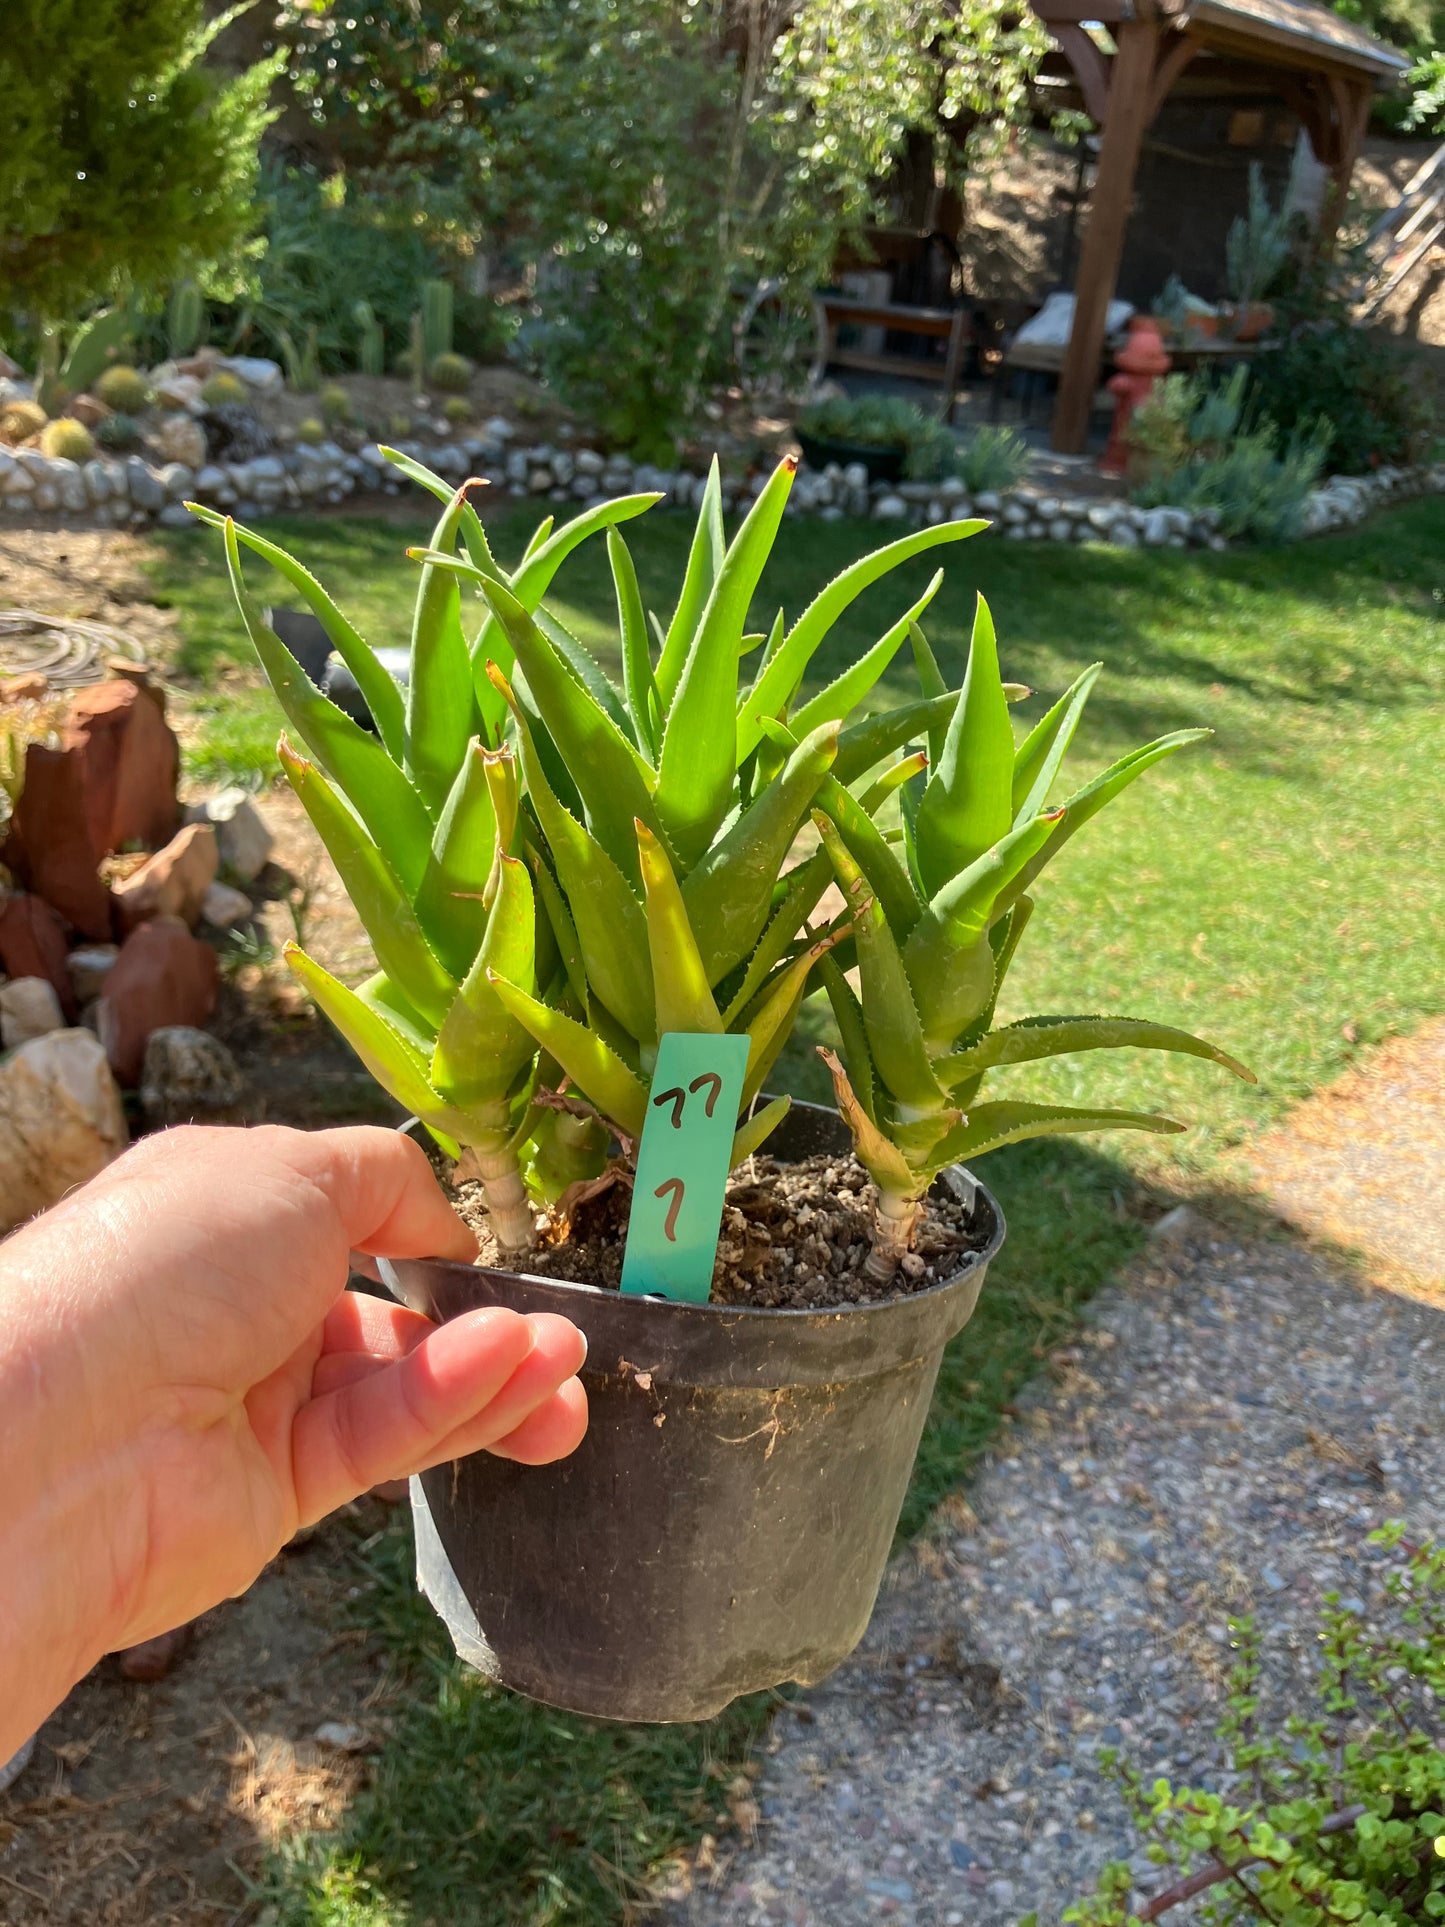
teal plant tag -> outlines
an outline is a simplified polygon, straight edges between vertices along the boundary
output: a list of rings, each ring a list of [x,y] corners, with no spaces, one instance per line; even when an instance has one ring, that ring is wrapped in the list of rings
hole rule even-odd
[[[710,1291],[724,1197],[750,1041],[747,1035],[668,1032],[661,1038],[640,1145],[620,1288],[624,1292],[706,1302]]]

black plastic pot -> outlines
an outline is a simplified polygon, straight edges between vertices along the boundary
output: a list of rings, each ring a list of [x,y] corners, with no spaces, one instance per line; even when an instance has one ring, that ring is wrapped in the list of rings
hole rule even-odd
[[[588,1433],[575,1455],[548,1468],[522,1468],[482,1452],[413,1480],[420,1582],[467,1660],[520,1693],[579,1713],[636,1721],[688,1721],[712,1716],[738,1695],[791,1680],[812,1684],[836,1666],[862,1638],[877,1594],[945,1344],[966,1324],[1006,1229],[997,1202],[961,1168],[940,1178],[982,1215],[987,1247],[944,1284],[892,1302],[815,1312],[742,1309],[655,1299],[447,1262],[403,1261],[384,1267],[388,1282],[407,1303],[442,1321],[484,1304],[566,1314],[587,1334]],[[833,1111],[797,1104],[769,1146],[784,1158],[847,1150],[847,1131]]]
[[[902,474],[907,450],[901,445],[884,446],[849,442],[798,430],[798,440],[808,466],[820,471],[832,462],[845,467],[859,462],[866,468],[870,482],[896,481]]]

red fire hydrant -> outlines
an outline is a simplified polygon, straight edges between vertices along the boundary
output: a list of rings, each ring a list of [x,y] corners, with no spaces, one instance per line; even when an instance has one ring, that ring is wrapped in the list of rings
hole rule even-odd
[[[1107,390],[1116,398],[1115,413],[1106,449],[1099,465],[1102,473],[1123,474],[1127,468],[1128,450],[1124,438],[1128,423],[1134,411],[1148,396],[1156,379],[1169,371],[1172,363],[1155,320],[1148,316],[1135,316],[1130,320],[1128,340],[1116,359],[1117,372],[1106,384]]]

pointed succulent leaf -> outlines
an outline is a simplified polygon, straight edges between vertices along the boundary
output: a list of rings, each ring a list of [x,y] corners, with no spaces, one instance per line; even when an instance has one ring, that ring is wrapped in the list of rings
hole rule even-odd
[[[539,715],[581,794],[593,836],[627,875],[636,879],[636,845],[633,823],[637,817],[656,828],[656,817],[640,754],[509,590],[498,584],[485,584],[483,590],[516,655]]]
[[[424,564],[415,603],[405,725],[405,767],[431,809],[441,810],[466,753],[467,744],[474,733],[472,671],[461,622],[460,589],[451,572]],[[458,490],[445,508],[432,535],[431,550],[447,554],[455,542],[465,500],[464,490]]]
[[[784,877],[782,897],[748,959],[746,971],[723,1016],[728,1027],[759,992],[773,971],[783,960],[832,877],[832,868],[825,851],[820,850]]]
[[[302,595],[321,624],[334,650],[351,670],[389,757],[400,763],[403,754],[404,698],[394,678],[378,661],[377,656],[311,573],[285,550],[237,522],[234,526],[238,540],[267,562]],[[191,502],[185,506],[209,527],[224,528],[225,515]]]
[[[394,448],[379,444],[380,454],[401,473],[444,503],[450,502],[455,492],[454,485],[411,457]],[[469,555],[476,566],[488,574],[506,581],[505,573],[497,565],[478,515],[468,499],[461,514],[460,531]],[[486,485],[482,477],[472,477],[466,484],[467,492]]]
[[[488,921],[484,897],[496,855],[497,819],[486,771],[486,756],[478,738],[473,738],[437,823],[427,867],[416,896],[417,918],[440,959],[455,976],[464,977],[475,958]]]
[[[676,694],[705,606],[723,566],[727,548],[721,505],[721,479],[719,462],[715,455],[709,469],[677,607],[663,639],[657,668],[657,685],[664,717]]]
[[[921,749],[901,759],[872,783],[858,800],[861,808],[871,817],[875,816],[882,805],[893,792],[924,772],[928,765],[929,752]]]
[[[741,1124],[735,1134],[728,1168],[733,1169],[757,1152],[790,1111],[792,1099],[786,1095],[773,1099]]]
[[[965,678],[938,762],[934,766],[918,812],[916,831],[917,862],[926,893],[931,896],[1004,837],[1012,824],[1013,733],[999,671],[995,632],[988,604],[979,596]]]
[[[464,1134],[465,1121],[430,1085],[426,1058],[383,1012],[340,983],[294,943],[284,945],[285,960],[312,997],[358,1055],[368,1072],[409,1112],[455,1137]]]
[[[838,1029],[849,1074],[857,1099],[870,1120],[876,1119],[875,1076],[860,1002],[836,955],[829,955],[820,960],[820,971]]]
[[[639,819],[635,826],[644,894],[656,1012],[657,1036],[673,1031],[720,1034],[723,1026],[676,877],[663,845]]]
[[[951,1131],[939,1147],[939,1166],[978,1156],[1009,1143],[1045,1136],[1068,1135],[1115,1129],[1131,1129],[1157,1134],[1179,1133],[1187,1127],[1162,1115],[1121,1110],[1083,1108],[1017,1101],[1003,1101],[973,1106],[964,1122]]]
[[[660,730],[654,729],[661,710],[652,666],[646,621],[634,564],[625,542],[617,529],[608,529],[607,546],[614,582],[623,660],[625,693],[635,744],[655,767],[660,749]]]
[[[944,522],[901,538],[848,567],[819,593],[793,626],[774,655],[761,670],[744,705],[738,724],[738,757],[740,761],[756,747],[762,717],[776,715],[792,698],[814,653],[841,615],[863,591],[897,566],[932,547],[970,536],[989,526],[984,521]]]
[[[543,604],[535,612],[534,621],[626,740],[631,738],[630,722],[622,696],[585,645]],[[650,772],[644,771],[644,780],[650,780]]]
[[[1181,1029],[1145,1020],[1096,1016],[1074,1017],[1034,1017],[989,1033],[971,1048],[936,1061],[935,1068],[941,1081],[951,1088],[959,1082],[995,1068],[1096,1049],[1143,1048],[1191,1055],[1220,1064],[1247,1082],[1256,1083],[1255,1074],[1227,1052]]]
[[[830,818],[843,842],[875,892],[896,941],[904,942],[924,910],[907,870],[858,801],[830,775],[819,786],[816,806]]]
[[[570,910],[545,857],[539,852],[532,857],[537,889],[557,947],[569,990],[584,1014],[588,1011],[589,995],[582,952]]]
[[[930,1067],[917,1005],[904,968],[902,956],[878,898],[828,817],[815,812],[815,821],[851,915],[860,972],[864,1020],[871,1058],[878,1078],[899,1104],[922,1114],[942,1107],[945,1098]]]
[[[802,733],[825,720],[845,720],[873,688],[890,665],[921,614],[934,598],[944,578],[941,568],[934,575],[920,598],[885,634],[878,642],[823,690],[790,715],[790,725],[796,733]]]
[[[526,866],[519,858],[501,857],[498,883],[481,948],[441,1025],[431,1063],[431,1083],[448,1100],[464,1110],[503,1099],[537,1048],[531,1034],[503,1005],[492,986],[491,975],[498,972],[530,995],[535,989],[535,905]]]
[[[1037,815],[1044,807],[1103,663],[1091,664],[1036,725],[1015,753],[1012,804],[1015,819]]]
[[[905,1197],[922,1196],[929,1180],[914,1173],[898,1149],[866,1113],[854,1092],[846,1072],[835,1053],[820,1045],[817,1052],[831,1072],[838,1109],[852,1132],[857,1158],[882,1193]]]
[[[504,678],[493,672],[510,707],[516,725],[527,792],[548,846],[575,925],[590,988],[632,1037],[648,1041],[656,1036],[651,991],[651,966],[645,915],[629,881],[598,842],[557,799],[539,757],[529,722]]]
[[[767,785],[683,881],[682,892],[710,984],[715,984],[749,954],[769,916],[774,885],[819,785],[835,758],[838,732],[836,723],[825,723],[795,747],[779,774]]]
[[[491,985],[504,1005],[557,1062],[570,1080],[598,1111],[631,1138],[640,1136],[646,1113],[647,1087],[594,1031],[494,975]]]
[[[666,719],[658,775],[656,810],[685,874],[702,857],[732,803],[737,768],[735,716],[739,643],[749,607],[776,534],[797,467],[796,458],[787,457],[778,465],[736,534],[708,596]]]
[[[408,891],[417,887],[425,870],[432,832],[432,820],[421,797],[379,741],[318,692],[299,664],[263,619],[242,577],[235,527],[228,521],[225,527],[226,555],[232,586],[243,621],[276,697],[290,722],[326,772],[346,794]]]
[[[381,968],[426,1019],[439,1023],[455,994],[456,984],[429,945],[414,910],[392,868],[357,818],[315,765],[296,755],[283,735],[277,751],[287,777],[331,857],[352,904],[369,937]]]
[[[751,1041],[741,1100],[747,1105],[757,1096],[793,1030],[803,997],[807,994],[809,977],[815,964],[826,955],[836,939],[829,936],[812,945],[775,976],[744,1015],[742,1023]]]
[[[952,692],[870,716],[845,728],[840,735],[838,756],[834,772],[840,782],[850,786],[905,744],[925,736],[941,722],[946,726],[956,706],[957,696]]]

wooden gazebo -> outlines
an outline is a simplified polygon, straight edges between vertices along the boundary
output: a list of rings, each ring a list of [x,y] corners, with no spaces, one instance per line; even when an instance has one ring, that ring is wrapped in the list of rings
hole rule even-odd
[[[1060,53],[1057,62],[1101,134],[1096,176],[1078,261],[1072,331],[1064,359],[1053,426],[1054,447],[1063,452],[1083,451],[1104,345],[1107,307],[1115,292],[1142,143],[1164,104],[1179,89],[1256,88],[1276,97],[1306,131],[1316,159],[1329,170],[1330,184],[1321,218],[1321,236],[1327,244],[1339,221],[1375,91],[1396,81],[1409,65],[1406,58],[1314,0],[1030,0]]]

